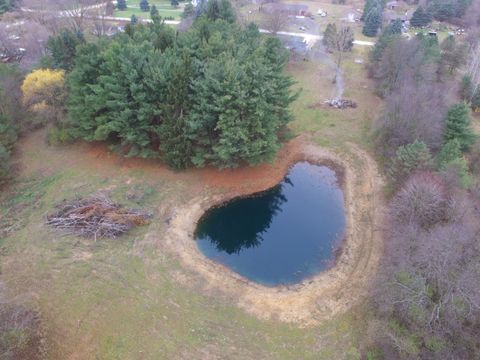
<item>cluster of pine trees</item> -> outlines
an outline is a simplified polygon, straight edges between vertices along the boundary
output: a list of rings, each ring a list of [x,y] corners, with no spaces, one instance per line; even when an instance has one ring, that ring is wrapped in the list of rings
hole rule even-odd
[[[253,24],[244,29],[235,23],[235,16],[228,1],[210,0],[204,16],[198,18],[188,32],[178,33],[158,21],[148,25],[129,25],[123,35],[78,46],[75,65],[67,80],[69,95],[67,106],[73,135],[88,141],[108,141],[124,151],[127,156],[160,157],[172,167],[181,168],[210,164],[220,167],[234,167],[245,163],[254,164],[273,158],[280,145],[282,131],[292,118],[288,107],[295,97],[290,90],[293,80],[282,73],[288,56],[278,39],[262,36]]]
[[[364,22],[364,26],[362,32],[365,36],[375,37],[382,26],[383,12],[386,3],[382,0],[367,0],[365,4],[362,19]]]
[[[17,136],[23,125],[24,112],[22,110],[20,86],[21,82],[21,74],[15,67],[6,64],[0,63],[0,185],[2,185],[11,178],[11,164],[10,162],[11,152],[17,139]]]
[[[472,4],[472,0],[431,0],[427,2],[427,6],[426,11],[434,18],[439,21],[450,21],[456,18],[462,17],[465,13],[468,7]]]
[[[451,21],[462,17],[465,13],[468,7],[472,4],[472,0],[433,0],[426,2],[425,6],[419,5],[415,12],[412,15],[410,22],[413,27],[423,27],[428,25],[434,19],[441,21]]]

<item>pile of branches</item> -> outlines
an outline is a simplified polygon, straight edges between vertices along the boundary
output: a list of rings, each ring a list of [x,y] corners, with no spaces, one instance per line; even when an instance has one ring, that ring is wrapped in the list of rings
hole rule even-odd
[[[356,102],[346,99],[332,99],[330,100],[326,100],[325,103],[331,107],[338,108],[336,109],[356,108],[357,106]]]
[[[133,227],[148,224],[148,219],[152,217],[152,213],[137,209],[129,209],[114,203],[105,194],[97,194],[84,199],[77,199],[70,201],[64,201],[57,206],[57,212],[47,217],[47,224],[54,227],[62,230],[68,234],[72,234],[88,238],[115,238],[123,234]]]

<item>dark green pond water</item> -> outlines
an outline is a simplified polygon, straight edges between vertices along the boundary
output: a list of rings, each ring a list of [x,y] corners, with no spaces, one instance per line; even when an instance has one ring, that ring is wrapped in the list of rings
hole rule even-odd
[[[315,165],[301,161],[292,167],[282,182],[270,190],[251,197],[239,198],[208,211],[199,222],[196,233],[196,237],[199,249],[209,258],[227,266],[236,272],[251,280],[268,286],[297,283],[329,267],[334,260],[334,251],[343,239],[345,227],[344,202],[343,194],[334,171],[328,167]]]

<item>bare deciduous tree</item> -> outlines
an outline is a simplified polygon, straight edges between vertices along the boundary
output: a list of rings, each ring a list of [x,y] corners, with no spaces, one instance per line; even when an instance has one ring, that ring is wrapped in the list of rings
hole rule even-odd
[[[466,27],[471,29],[473,28],[480,27],[480,2],[478,1],[472,1],[471,5],[470,6],[465,13],[465,14],[462,19],[462,25]]]
[[[258,8],[259,11],[262,11],[263,10],[263,6],[268,3],[274,3],[279,1],[277,0],[257,0],[256,3],[257,3],[259,7]]]
[[[468,57],[467,74],[471,80],[472,90],[472,94],[475,94],[480,88],[480,42],[477,37],[477,41],[471,44]]]
[[[95,0],[55,0],[54,9],[57,10],[61,17],[64,17],[70,28],[76,31],[84,31],[85,27],[85,20],[93,18],[95,21],[97,17],[104,15],[105,11],[105,4],[103,1]]]
[[[285,29],[289,22],[289,18],[288,13],[280,9],[273,9],[271,12],[265,13],[263,21],[263,26],[269,31],[273,34],[277,34],[280,31]]]
[[[28,16],[46,26],[49,26],[52,32],[56,32],[60,29],[64,28],[68,28],[75,31],[83,31],[85,28],[85,20],[90,19],[94,19],[105,12],[106,5],[105,1],[99,0],[52,0],[46,1],[26,0],[22,0],[21,4],[21,8]]]
[[[428,173],[421,173],[413,176],[396,195],[390,207],[393,219],[400,224],[413,224],[427,229],[442,221],[446,220],[448,202],[445,196],[445,190],[440,180],[432,174]]]
[[[396,80],[400,83],[399,88],[387,96],[385,100],[385,109],[380,117],[375,121],[374,128],[379,134],[379,147],[387,158],[391,158],[395,153],[396,149],[400,146],[412,143],[417,140],[421,140],[433,151],[439,149],[443,142],[443,134],[447,109],[447,102],[442,89],[433,83],[425,82],[421,84],[417,84],[416,79],[407,75],[402,79]]]
[[[22,68],[28,68],[34,65],[45,52],[45,45],[50,33],[44,26],[37,22],[26,19],[21,21],[5,22],[0,23],[0,51],[3,61],[18,61]]]
[[[338,31],[335,24],[328,24],[328,25],[324,34],[323,43],[329,52],[334,53],[337,67],[340,69],[344,54],[351,51],[353,47],[354,36],[351,28],[347,26],[348,27],[341,27]]]
[[[412,181],[423,182],[422,191],[430,196],[416,196],[408,183],[392,203],[389,218],[387,222],[385,252],[381,268],[373,284],[375,305],[378,312],[378,318],[370,324],[368,335],[373,346],[381,348],[387,358],[411,358],[434,359],[442,358],[461,359],[477,358],[479,349],[475,345],[480,334],[480,289],[477,283],[480,272],[479,258],[480,252],[478,213],[476,209],[477,198],[459,189],[448,194],[444,193],[438,179],[415,176]],[[461,215],[449,217],[444,210],[453,204],[457,211],[461,209]],[[405,201],[399,208],[398,197],[410,196],[415,201],[409,207]],[[415,217],[426,218],[431,226],[425,228],[419,225]]]
[[[428,54],[426,54],[425,49],[421,41],[414,39],[408,40],[400,38],[396,40],[384,50],[380,63],[376,67],[373,72],[373,76],[377,81],[377,90],[380,96],[386,96],[392,92],[399,89],[405,82],[411,82],[416,79],[418,83],[434,82],[437,78],[436,72],[437,68],[436,64],[427,60]]]

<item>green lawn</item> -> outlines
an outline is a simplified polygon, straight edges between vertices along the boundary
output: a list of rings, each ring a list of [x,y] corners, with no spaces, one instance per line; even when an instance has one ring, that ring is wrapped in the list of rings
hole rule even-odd
[[[180,16],[183,11],[184,2],[180,2],[180,6],[176,8],[171,6],[170,1],[160,0],[150,0],[149,2],[150,6],[155,5],[158,10],[160,15],[164,18],[172,17],[176,20],[180,20]],[[115,17],[124,18],[129,18],[134,15],[140,18],[150,19],[150,13],[142,11],[139,6],[140,0],[128,0],[127,3],[128,9],[121,11],[115,9],[114,15]]]

